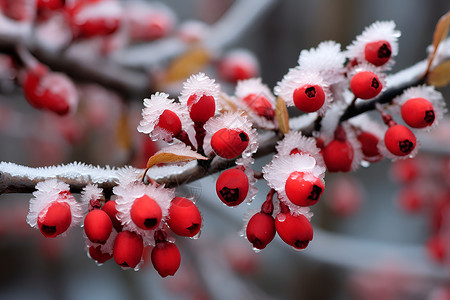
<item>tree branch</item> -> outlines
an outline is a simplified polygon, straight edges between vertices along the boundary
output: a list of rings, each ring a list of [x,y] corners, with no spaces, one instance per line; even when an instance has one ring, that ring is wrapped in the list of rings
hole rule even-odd
[[[0,193],[29,193],[33,191],[37,182],[50,178],[59,178],[69,184],[73,192],[79,192],[87,183],[97,183],[108,195],[112,194],[112,189],[117,183],[117,173],[122,169],[109,167],[103,168],[77,163],[57,167],[41,168],[31,168],[10,163],[0,162]],[[424,60],[398,73],[388,77],[388,88],[378,97],[371,101],[365,101],[349,109],[340,118],[341,122],[368,111],[374,109],[376,103],[387,103],[407,88],[424,83],[423,75],[426,68],[426,61]],[[215,173],[235,165],[235,160],[226,160],[216,157],[211,164],[206,168],[197,164],[188,166],[184,168],[166,169],[162,168],[152,169],[147,174],[158,183],[164,184],[168,187],[173,187],[188,183]],[[281,137],[276,135],[272,131],[260,135],[259,148],[254,157],[261,157],[275,151],[275,146]],[[315,118],[310,118],[308,122],[295,129],[301,131],[305,136],[310,136],[314,130]],[[448,58],[442,56],[442,61]]]

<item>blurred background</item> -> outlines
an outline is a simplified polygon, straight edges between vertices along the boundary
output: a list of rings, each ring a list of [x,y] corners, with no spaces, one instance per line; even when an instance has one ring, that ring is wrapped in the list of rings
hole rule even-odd
[[[175,277],[162,279],[150,265],[145,265],[139,272],[121,270],[112,259],[99,267],[87,256],[81,229],[73,230],[65,237],[47,240],[25,223],[30,194],[0,195],[0,299],[293,299],[450,299],[449,265],[450,251],[448,228],[437,233],[436,227],[445,228],[447,212],[450,202],[450,121],[446,118],[437,130],[430,134],[422,154],[415,159],[395,163],[385,160],[349,174],[327,174],[325,194],[313,209],[314,239],[306,250],[297,253],[277,238],[261,252],[255,253],[239,232],[248,211],[258,209],[269,190],[264,182],[258,182],[259,193],[252,205],[231,209],[222,204],[212,188],[219,174],[177,188],[178,195],[194,195],[203,217],[202,236],[196,240],[177,238],[183,261]],[[317,1],[264,0],[250,2],[258,13],[248,26],[233,28],[234,23],[228,23],[225,32],[238,31],[239,35],[216,49],[215,58],[204,68],[232,93],[235,85],[220,74],[218,63],[232,49],[245,48],[258,60],[259,76],[272,88],[297,61],[300,50],[310,48],[325,40],[333,40],[345,47],[370,24],[377,20],[393,20],[402,34],[399,40],[399,52],[393,72],[403,69],[427,57],[426,49],[431,42],[436,21],[450,9],[449,0],[422,0],[375,1],[367,0]],[[143,168],[147,158],[160,147],[135,130],[140,118],[142,98],[124,97],[95,84],[77,81],[81,97],[76,114],[62,117],[32,108],[25,100],[21,90],[2,72],[0,91],[0,160],[31,166],[42,166],[80,161],[96,165],[122,166],[128,164]],[[236,2],[229,0],[170,0],[163,3],[172,11],[177,29],[188,20],[202,21],[205,26],[216,23]],[[142,45],[137,43],[127,47],[114,49],[106,56],[125,65],[135,64],[123,58]],[[157,73],[170,65],[172,58],[153,66],[149,81],[158,82]],[[272,158],[268,156],[257,160],[255,168],[260,168]],[[439,89],[449,104],[450,87]],[[251,7],[239,16],[252,15]],[[174,28],[168,38],[176,36]]]

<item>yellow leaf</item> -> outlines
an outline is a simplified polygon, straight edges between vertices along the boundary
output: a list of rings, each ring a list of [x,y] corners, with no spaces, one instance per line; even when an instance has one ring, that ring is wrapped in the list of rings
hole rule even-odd
[[[132,145],[131,136],[129,130],[129,123],[128,116],[126,113],[122,113],[122,115],[118,118],[116,126],[116,136],[117,142],[119,146],[125,149],[130,149]]]
[[[188,154],[190,155],[180,155],[168,152],[161,152],[161,151],[151,156],[153,157],[150,157],[147,163],[147,169],[148,169],[155,165],[162,163],[178,163],[187,162],[198,159],[203,160],[209,159],[201,155],[194,151],[190,151],[193,152]]]
[[[440,18],[435,28],[435,30],[433,36],[433,51],[430,55],[427,68],[427,74],[429,71],[436,53],[438,47],[441,42],[441,41],[445,39],[449,31],[450,23],[450,11],[444,15]]]
[[[192,74],[196,73],[203,69],[211,60],[211,56],[209,52],[204,48],[200,47],[196,47],[189,50],[183,54],[173,60],[169,65],[162,80],[162,84],[185,80],[187,78]]]
[[[288,133],[290,129],[289,126],[289,117],[285,102],[281,97],[278,97],[277,100],[275,113],[276,119],[279,125],[280,131],[284,134]]]
[[[448,60],[435,67],[429,74],[427,80],[428,83],[437,87],[442,87],[450,83],[450,60]]]
[[[219,97],[218,98],[219,101],[225,104],[226,105],[222,105],[222,107],[226,107],[230,109],[231,109],[232,112],[236,112],[238,109],[236,105],[232,100],[229,95],[228,95],[224,93],[220,93]],[[227,109],[222,109],[221,113],[222,112],[223,113],[227,111]]]

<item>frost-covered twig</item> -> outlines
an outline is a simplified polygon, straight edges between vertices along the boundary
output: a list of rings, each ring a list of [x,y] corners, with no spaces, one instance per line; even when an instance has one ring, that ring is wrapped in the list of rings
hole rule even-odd
[[[41,62],[47,65],[53,70],[65,73],[69,76],[79,80],[97,83],[105,87],[118,92],[127,98],[134,97],[138,99],[147,96],[152,84],[146,71],[158,64],[164,63],[186,51],[189,47],[177,38],[167,38],[160,41],[146,43],[138,46],[131,46],[110,57],[79,55],[73,55],[70,47],[62,51],[49,49],[37,41],[31,28],[17,25],[0,30],[0,53],[10,53],[12,48],[19,46],[25,47]],[[270,7],[274,0],[239,0],[232,5],[224,16],[213,25],[210,34],[204,42],[206,48],[212,51],[220,49],[232,43],[240,36]]]
[[[0,193],[29,193],[34,191],[36,183],[47,178],[60,178],[70,185],[73,192],[79,192],[88,183],[98,183],[104,190],[106,194],[111,193],[112,189],[116,184],[118,168],[103,168],[90,166],[83,164],[75,163],[57,167],[39,168],[31,168],[3,162],[0,165]],[[376,103],[386,103],[390,101],[408,87],[414,86],[422,83],[424,79],[421,77],[425,71],[426,61],[422,61],[409,68],[399,72],[391,77],[390,84],[386,91],[374,100],[359,104],[341,116],[342,121],[374,109]],[[150,171],[149,175],[159,183],[164,184],[169,187],[177,186],[191,182],[228,168],[234,165],[234,160],[215,159],[209,167],[205,168],[196,164],[184,169],[167,169],[161,170],[156,174]],[[274,152],[276,144],[280,138],[272,133],[260,136],[260,146],[254,157],[257,158]],[[308,117],[304,123],[298,118],[289,121],[297,126],[290,126],[296,130],[302,131],[303,135],[311,135],[314,129],[315,118]]]

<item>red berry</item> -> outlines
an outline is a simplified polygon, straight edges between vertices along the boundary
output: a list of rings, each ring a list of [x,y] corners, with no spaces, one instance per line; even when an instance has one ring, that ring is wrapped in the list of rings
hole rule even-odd
[[[325,94],[323,88],[319,85],[313,85],[307,84],[297,89],[296,88],[293,94],[293,98],[295,106],[300,110],[307,113],[314,112],[320,109],[323,105],[325,101]]]
[[[281,239],[286,243],[291,246],[297,249],[303,249],[307,247],[309,243],[313,238],[313,229],[311,224],[306,217],[302,215],[294,216],[289,213],[278,213],[275,219],[275,224],[276,230]]]
[[[417,178],[420,174],[420,170],[418,160],[414,158],[413,159],[409,159],[399,160],[395,161],[391,166],[391,170],[394,177],[399,183],[404,183],[411,182]]]
[[[382,158],[378,148],[379,138],[375,135],[369,132],[364,131],[360,133],[357,137],[357,138],[361,145],[361,149],[363,153],[365,159],[373,162],[378,160]]]
[[[391,47],[389,42],[385,40],[381,40],[372,42],[366,44],[365,49],[365,59],[372,64],[376,66],[380,66],[386,64],[384,63],[388,62],[391,56],[392,52]]]
[[[400,156],[405,156],[412,152],[416,145],[416,138],[410,129],[405,126],[397,124],[388,128],[385,134],[384,140],[386,147],[388,151],[395,155]]]
[[[190,117],[194,122],[203,124],[215,115],[215,100],[213,96],[206,95],[198,96],[194,94],[188,98],[187,104],[189,111]],[[199,98],[197,102],[197,98]]]
[[[354,154],[353,146],[347,141],[341,141],[336,139],[332,141],[323,149],[322,154],[328,171],[333,172],[347,172],[351,170],[352,163]]]
[[[141,259],[143,252],[143,240],[141,236],[133,232],[127,231],[119,232],[115,240],[113,248],[113,254],[115,262],[119,265],[123,267],[128,267],[133,268],[137,266]]]
[[[296,171],[290,174],[286,182],[285,187],[286,194],[289,199],[293,204],[301,206],[310,206],[316,204],[320,197],[324,189],[324,186],[320,179],[311,174]]]
[[[261,95],[251,94],[250,94],[243,98],[243,100],[249,107],[252,110],[259,116],[263,117],[269,120],[273,120],[275,115],[275,111],[272,107],[272,105],[267,98]]]
[[[156,126],[168,132],[173,136],[177,136],[181,131],[182,129],[182,125],[180,119],[175,113],[170,110],[164,110],[160,117]]]
[[[252,78],[258,75],[258,67],[251,61],[236,58],[231,56],[225,58],[220,62],[218,66],[218,70],[219,76],[226,80],[230,82],[235,83],[240,80],[244,80]]]
[[[257,249],[264,249],[273,239],[276,233],[275,228],[275,222],[274,218],[270,215],[262,212],[259,212],[252,216],[247,225],[246,231],[246,235],[249,242],[252,243],[253,247]]]
[[[72,220],[72,216],[69,204],[65,202],[54,202],[50,204],[46,213],[41,212],[38,217],[37,223],[42,234],[46,237],[52,238],[64,232],[68,229],[70,225]]]
[[[407,186],[401,190],[397,197],[398,202],[401,208],[407,212],[413,213],[419,211],[422,205],[423,201],[420,191],[419,192],[417,188],[411,186]]]
[[[443,262],[447,253],[447,251],[444,238],[441,236],[436,235],[431,237],[430,237],[426,243],[426,249],[431,258],[438,262]]]
[[[101,250],[101,246],[90,246],[89,249],[89,256],[99,264],[101,264],[105,262],[113,257],[114,256],[108,253],[103,253]]]
[[[162,211],[160,207],[157,202],[153,199],[146,195],[143,195],[142,197],[135,199],[130,211],[131,218],[134,223],[140,228],[146,230],[151,230],[156,228],[160,224],[162,216]]]
[[[72,81],[64,75],[56,73],[49,73],[41,76],[32,71],[29,71],[26,76],[23,84],[24,96],[31,105],[39,109],[47,109],[60,115],[64,115],[68,113],[72,105],[74,105],[73,100],[76,96],[76,90]]]
[[[218,196],[222,202],[229,206],[234,206],[238,205],[243,202],[247,195],[249,188],[249,184],[248,179],[245,173],[241,170],[234,168],[222,172],[216,182],[216,191]]]
[[[105,211],[98,209],[94,209],[89,212],[86,216],[84,222],[84,226],[85,232],[90,241],[97,243],[104,244],[110,235],[112,231],[112,222],[109,216]]]
[[[423,128],[432,125],[435,119],[435,113],[434,108],[432,103],[426,99],[422,98],[413,98],[408,100],[402,105],[401,110],[401,114],[403,119],[407,125],[413,128]]]
[[[198,234],[201,228],[201,223],[202,221],[200,213],[196,205],[190,200],[186,198],[182,197],[176,197],[171,201],[171,205],[169,209],[169,218],[167,222],[171,230],[176,234],[182,236],[192,237]]]
[[[238,129],[232,129],[222,128],[213,135],[211,139],[211,146],[216,154],[223,158],[230,159],[234,158],[240,155],[247,147],[249,142],[249,138],[246,132]]]
[[[113,200],[109,200],[111,201],[108,201],[103,205],[102,210],[106,212],[110,218],[113,226],[116,230],[118,232],[122,231],[123,226],[117,217],[117,214],[118,212],[116,208],[116,202]]]
[[[156,244],[152,251],[151,256],[151,260],[154,267],[161,277],[172,276],[175,274],[179,267],[181,262],[181,258],[180,253],[178,248],[175,244],[170,242],[164,241],[165,242],[160,242]]]
[[[370,99],[376,97],[380,93],[382,89],[382,85],[376,74],[372,72],[368,71],[363,71],[358,73],[353,76],[350,82],[350,86],[351,90],[356,97],[362,99]]]

